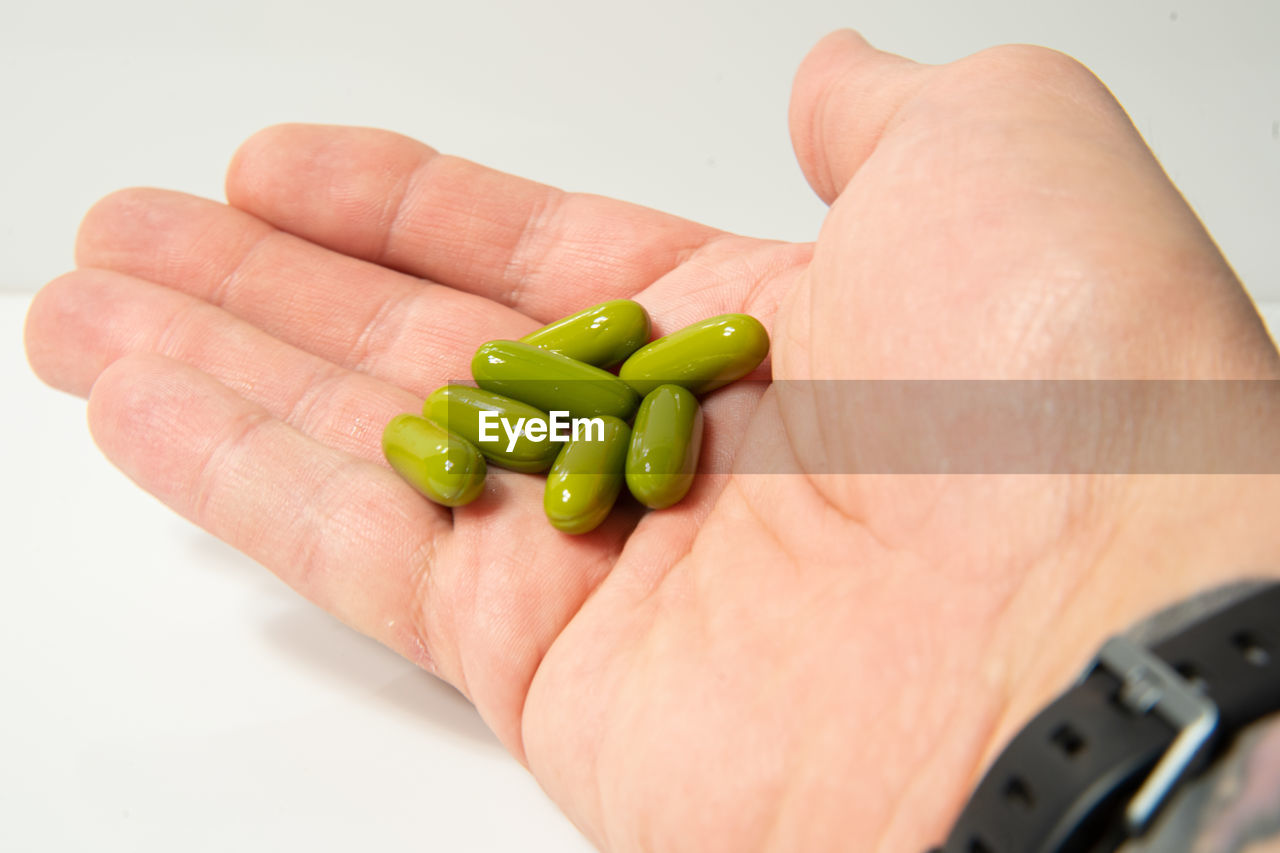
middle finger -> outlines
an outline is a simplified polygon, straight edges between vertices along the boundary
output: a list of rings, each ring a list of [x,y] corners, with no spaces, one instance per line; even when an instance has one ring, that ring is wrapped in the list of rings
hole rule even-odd
[[[471,354],[486,339],[519,337],[538,326],[533,320],[492,301],[339,254],[277,230],[249,214],[212,201],[180,193],[134,188],[105,197],[86,214],[77,242],[77,263],[83,267],[105,268],[161,284],[220,307],[281,340],[344,368],[369,374],[424,397],[443,377],[466,378]]]

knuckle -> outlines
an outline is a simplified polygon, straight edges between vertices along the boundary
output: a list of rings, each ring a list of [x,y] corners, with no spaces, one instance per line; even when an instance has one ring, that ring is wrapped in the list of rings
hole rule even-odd
[[[994,47],[978,52],[954,64],[956,71],[986,85],[1000,85],[1016,92],[1033,93],[1059,93],[1067,91],[1077,94],[1106,94],[1106,89],[1088,67],[1070,55],[1050,48],[1035,45],[1015,44]]]

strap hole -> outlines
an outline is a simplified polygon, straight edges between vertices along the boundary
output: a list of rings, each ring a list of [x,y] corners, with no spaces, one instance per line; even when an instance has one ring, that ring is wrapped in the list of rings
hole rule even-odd
[[[1057,727],[1050,736],[1051,742],[1060,748],[1067,757],[1072,758],[1084,749],[1086,745],[1084,738],[1068,724],[1064,724]]]
[[[1188,662],[1182,662],[1174,666],[1175,671],[1193,687],[1200,692],[1207,692],[1207,683],[1195,666]]]
[[[1266,667],[1270,662],[1270,655],[1253,634],[1247,632],[1239,632],[1232,636],[1231,641],[1244,659],[1250,664],[1257,667]]]
[[[1031,789],[1024,779],[1016,776],[1010,778],[1006,783],[1002,792],[1005,800],[1017,804],[1023,808],[1028,810],[1034,807],[1034,796]]]

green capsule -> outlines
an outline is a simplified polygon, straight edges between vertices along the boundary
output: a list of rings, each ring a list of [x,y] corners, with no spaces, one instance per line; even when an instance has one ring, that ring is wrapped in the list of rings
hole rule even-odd
[[[769,350],[769,336],[757,319],[745,314],[732,313],[714,317],[686,327],[651,343],[631,355],[620,369],[619,376],[640,394],[647,394],[663,383],[677,384],[701,395],[727,384],[748,374],[763,361]]]
[[[382,440],[384,455],[394,470],[426,497],[437,503],[451,507],[463,506],[475,500],[482,493],[486,471],[485,460],[478,450],[464,439],[450,433],[437,423],[413,415],[405,414],[394,417],[384,430]]]
[[[650,330],[650,319],[644,308],[632,300],[620,299],[602,303],[583,310],[559,320],[523,337],[521,341],[595,366],[608,367],[624,360],[648,341]]]
[[[658,387],[646,395],[637,412],[626,460],[625,478],[630,491],[640,502],[653,509],[665,508],[681,500],[692,485],[699,457],[703,425],[702,412],[696,399],[690,391],[678,385],[666,384]]]
[[[561,410],[579,418],[609,415],[625,420],[632,415],[639,403],[640,396],[618,377],[599,368],[523,342],[498,340],[489,342],[480,347],[472,361],[472,374],[480,387],[524,402],[548,412]]]
[[[605,520],[614,504],[624,479],[624,470],[631,434],[629,427],[617,418],[605,416],[600,418],[601,430],[591,430],[563,447],[549,473],[544,494],[544,509],[551,524],[565,533],[578,534],[589,532]]]
[[[561,443],[549,441],[547,432],[543,429],[541,440],[534,440],[539,431],[525,432],[534,420],[546,423],[549,419],[547,413],[525,403],[485,390],[462,385],[447,385],[437,389],[427,399],[423,408],[424,415],[474,445],[491,462],[507,469],[529,473],[545,471],[553,463]]]

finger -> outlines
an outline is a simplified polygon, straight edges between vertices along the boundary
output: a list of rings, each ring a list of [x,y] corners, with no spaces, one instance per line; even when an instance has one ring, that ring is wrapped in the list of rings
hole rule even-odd
[[[828,204],[834,201],[892,124],[901,109],[925,83],[932,68],[874,48],[853,30],[839,30],[822,39],[804,59],[794,79],[789,114],[791,139],[799,164],[811,187]]]
[[[256,559],[305,596],[355,628],[453,683],[477,705],[478,710],[512,752],[522,757],[521,711],[526,693],[546,651],[606,575],[640,513],[633,508],[616,513],[599,529],[581,537],[566,537],[547,524],[540,511],[542,479],[491,469],[482,498],[451,513],[424,500],[387,468],[320,444],[193,367],[150,353],[123,356],[105,369],[91,388],[89,412],[91,431],[106,455],[131,478],[181,514]]]
[[[226,187],[231,203],[289,232],[341,252],[494,299],[544,322],[602,300],[630,296],[671,270],[721,232],[639,206],[587,194],[568,193],[441,154],[415,140],[380,130],[310,125],[282,125],[259,132],[242,146],[230,166]]]
[[[447,512],[424,501],[389,470],[317,443],[196,369],[156,355],[132,355],[116,361],[100,375],[89,398],[89,423],[96,442],[120,470],[178,512],[262,563],[296,590],[352,626],[426,667],[432,665],[421,639],[426,634],[419,605],[437,543],[450,529]]]
[[[83,266],[109,269],[165,285],[220,307],[277,338],[349,370],[365,372],[424,397],[444,377],[460,378],[469,375],[469,359],[479,344],[489,339],[519,337],[537,325],[515,311],[482,298],[417,279],[333,252],[279,231],[240,210],[185,194],[137,188],[118,192],[100,201],[84,218],[77,241],[77,262]]]
[[[416,395],[367,375],[345,369],[282,342],[217,307],[180,292],[113,271],[89,269],[69,273],[50,283],[37,294],[28,312],[25,334],[29,359],[35,372],[50,385],[86,397],[101,372],[116,360],[133,353],[157,353],[196,367],[303,433],[327,445],[369,460],[381,462],[380,436],[383,427],[395,414],[418,409],[422,402]],[[424,381],[446,381],[439,368]]]
[[[158,394],[166,393],[167,371],[202,388],[217,378],[220,398],[236,411],[251,411],[299,434],[296,441],[264,442],[243,452],[268,457],[275,443],[308,449],[272,456],[270,466],[246,458],[239,466],[258,469],[252,476],[228,475],[246,495],[256,489],[295,489],[300,500],[316,489],[304,470],[289,470],[318,449],[356,461],[385,470],[380,448],[380,430],[395,413],[418,408],[418,397],[361,374],[344,370],[280,342],[219,309],[171,289],[109,271],[81,269],[49,284],[37,297],[28,316],[27,338],[32,364],[49,383],[81,394],[91,388],[95,407],[113,413],[119,404],[110,379],[122,363]],[[390,584],[386,596],[416,594],[417,600],[402,606],[416,618],[413,635],[401,636],[402,617],[373,618],[386,609],[364,605],[338,615],[422,664],[428,652],[434,669],[469,695],[506,744],[520,755],[519,708],[543,654],[605,574],[640,514],[622,509],[592,535],[569,538],[550,527],[541,513],[543,479],[491,468],[483,498],[454,514],[457,545],[451,549],[426,538],[381,554],[368,536],[370,569],[354,563],[360,574],[405,566],[403,553],[420,546],[433,555],[430,576],[411,589]],[[301,568],[302,577],[339,573],[349,557],[345,531],[362,523],[358,515],[340,515],[322,505],[342,494],[342,486],[318,490],[318,504],[292,505],[279,509],[291,520],[300,512],[335,523],[314,554],[303,550],[308,534],[291,530],[283,543],[263,543],[271,529],[258,529],[258,503],[231,503],[211,516],[191,509],[188,499],[201,484],[166,471],[184,465],[208,477],[205,467],[225,464],[192,441],[155,456],[150,447],[170,419],[182,437],[201,425],[214,430],[219,416],[197,411],[171,414],[162,400],[148,422],[126,413],[114,446],[101,439],[105,450],[142,454],[141,461],[120,467],[183,514],[252,555],[323,606],[339,605],[348,588],[342,583],[318,591],[292,579],[290,555],[302,554],[322,569]],[[363,493],[361,483],[351,497],[370,518],[391,511],[395,525],[431,533],[402,501],[431,508],[416,492],[389,504]],[[538,572],[526,571],[532,555],[546,555]],[[158,357],[156,353],[182,360],[182,366]],[[135,473],[143,461],[159,466]],[[506,544],[521,542],[518,554]],[[244,513],[244,524],[231,516]]]

